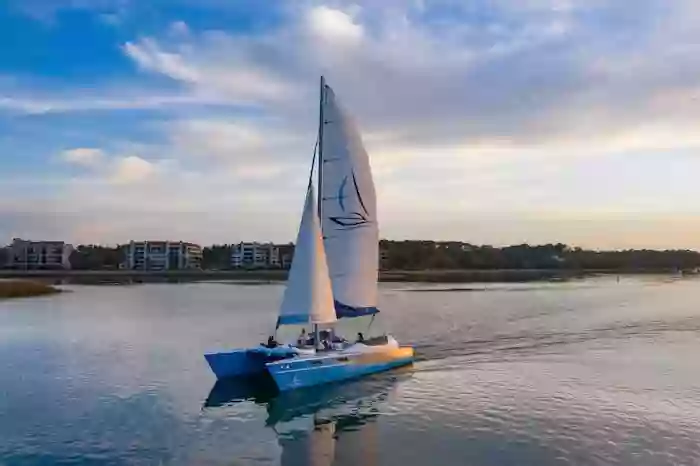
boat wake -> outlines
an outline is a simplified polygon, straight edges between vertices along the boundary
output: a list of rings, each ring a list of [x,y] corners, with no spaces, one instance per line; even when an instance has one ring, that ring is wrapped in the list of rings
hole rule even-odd
[[[566,351],[566,347],[593,342],[616,341],[622,339],[635,339],[639,338],[654,339],[662,337],[665,333],[688,332],[700,334],[700,317],[691,317],[674,321],[660,321],[636,322],[586,329],[581,331],[537,332],[526,332],[508,335],[496,335],[488,339],[475,339],[451,340],[441,343],[415,342],[416,362],[459,357],[469,357],[479,361],[501,361],[505,358],[514,358],[539,354],[554,354]]]

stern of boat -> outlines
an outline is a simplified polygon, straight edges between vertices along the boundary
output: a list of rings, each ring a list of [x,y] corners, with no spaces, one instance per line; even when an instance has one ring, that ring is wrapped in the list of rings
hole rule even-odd
[[[262,374],[266,371],[265,364],[266,361],[262,358],[258,358],[247,350],[244,349],[225,352],[205,354],[204,356],[212,371],[218,379],[224,379],[234,377],[253,376],[251,375]]]
[[[263,374],[266,372],[266,364],[277,361],[292,358],[298,354],[298,349],[288,346],[282,346],[271,348],[262,346],[245,349],[241,349],[225,352],[205,354],[205,357],[210,367],[218,379],[225,379],[235,377],[245,377]]]

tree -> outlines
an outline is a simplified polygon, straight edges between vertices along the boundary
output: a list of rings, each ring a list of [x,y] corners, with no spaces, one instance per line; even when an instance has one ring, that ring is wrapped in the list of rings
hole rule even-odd
[[[124,246],[109,247],[96,245],[78,245],[72,253],[69,259],[72,268],[80,270],[97,269],[114,269],[118,268],[120,263],[125,259],[125,250]]]
[[[226,269],[230,268],[232,246],[227,244],[223,245],[214,245],[204,248],[203,250],[202,269]]]

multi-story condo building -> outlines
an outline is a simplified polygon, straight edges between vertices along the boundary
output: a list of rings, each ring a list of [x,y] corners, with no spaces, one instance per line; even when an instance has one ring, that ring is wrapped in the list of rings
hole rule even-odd
[[[231,266],[234,268],[276,268],[280,267],[280,254],[279,247],[271,243],[242,243],[232,246],[231,257]]]
[[[287,269],[291,267],[292,260],[294,255],[295,245],[292,243],[277,245],[271,243],[244,242],[233,245],[231,251],[231,267],[236,268],[282,268]],[[385,248],[381,247],[379,253],[379,268],[383,270],[389,267],[389,252]]]
[[[5,252],[6,260],[6,267],[16,269],[71,269],[70,256],[73,251],[73,246],[62,241],[32,241],[15,238],[11,244],[7,247]]]
[[[134,270],[156,271],[167,270],[196,269],[200,269],[202,262],[202,247],[196,244],[184,242],[162,241],[131,241],[126,251],[127,258],[125,262],[126,268]]]

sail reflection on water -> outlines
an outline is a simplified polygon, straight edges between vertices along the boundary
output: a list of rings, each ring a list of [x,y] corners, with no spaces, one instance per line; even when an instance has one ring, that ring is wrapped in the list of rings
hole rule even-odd
[[[278,440],[282,450],[280,466],[329,466],[334,464],[336,439],[335,438],[336,431],[334,422],[325,422],[314,425],[313,429],[309,432],[301,431],[294,435],[281,437]]]
[[[343,437],[337,436],[334,461],[333,466],[355,465],[374,466],[379,465],[379,436],[377,419],[377,415],[368,415],[359,428],[347,425],[335,428],[344,432]],[[344,419],[338,419],[337,424],[344,424]]]
[[[278,441],[282,449],[280,466],[334,466],[353,465],[376,466],[379,462],[377,415],[364,415],[356,416],[346,415],[324,420],[314,419],[313,429],[309,431],[301,431],[291,435],[279,436]]]

